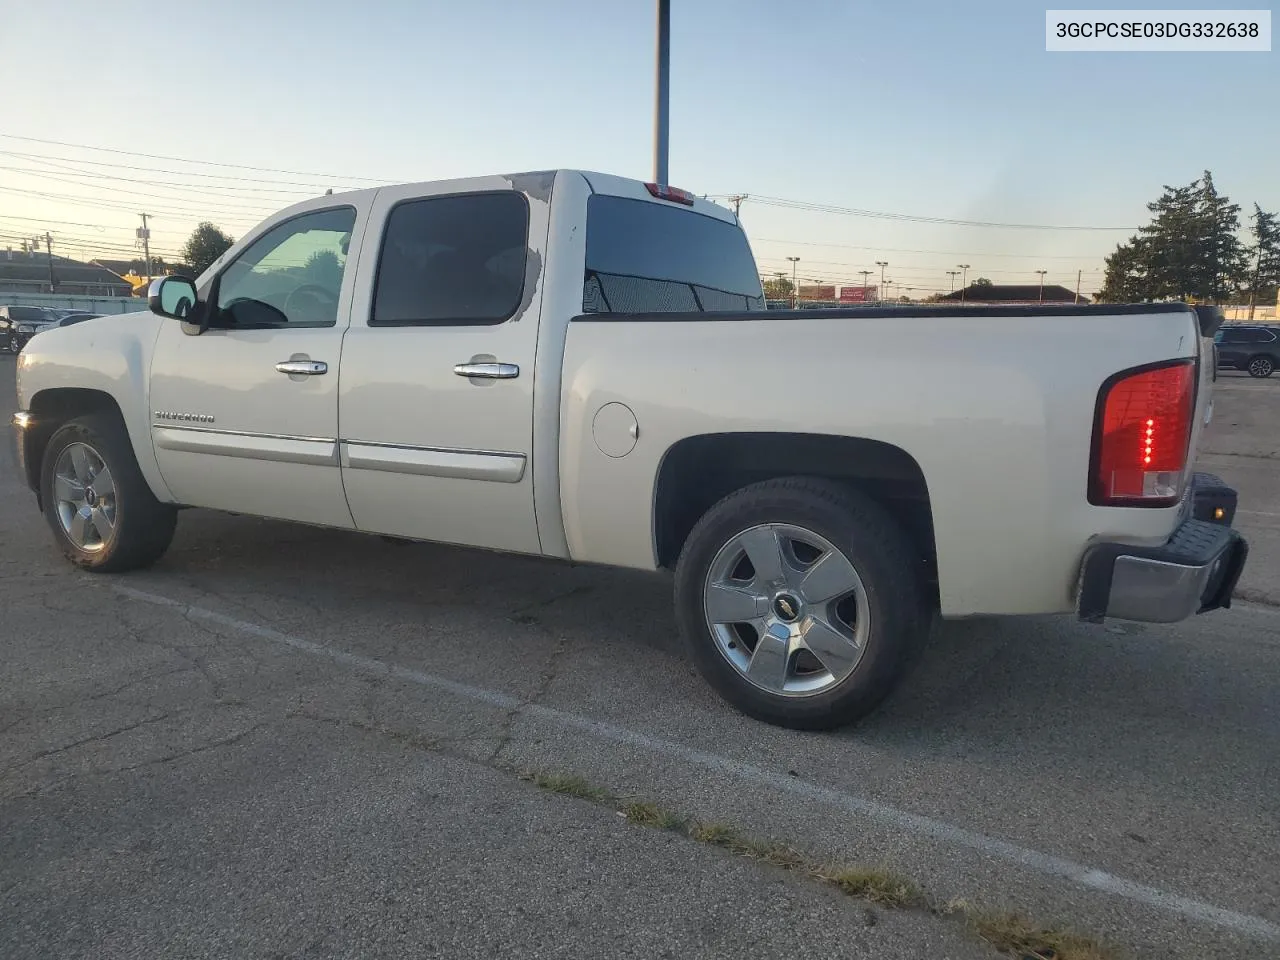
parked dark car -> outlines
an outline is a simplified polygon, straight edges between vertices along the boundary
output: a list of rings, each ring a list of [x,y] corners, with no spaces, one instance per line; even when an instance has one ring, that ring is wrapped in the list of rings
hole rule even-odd
[[[1215,337],[1217,348],[1218,366],[1245,371],[1253,377],[1262,378],[1269,377],[1280,365],[1280,325],[1242,324],[1229,324],[1220,328]]]
[[[0,306],[0,350],[16,354],[37,329],[41,329],[55,321],[55,316],[45,308],[29,306]]]

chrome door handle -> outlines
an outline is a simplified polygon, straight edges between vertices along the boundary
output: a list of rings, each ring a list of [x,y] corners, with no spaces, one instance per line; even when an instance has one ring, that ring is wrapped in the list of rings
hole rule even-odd
[[[487,362],[480,363],[463,363],[455,365],[454,372],[458,376],[470,378],[503,379],[511,379],[519,376],[519,365],[509,363]]]
[[[289,360],[277,363],[274,368],[279,372],[291,375],[321,375],[327,373],[327,363],[320,361]]]

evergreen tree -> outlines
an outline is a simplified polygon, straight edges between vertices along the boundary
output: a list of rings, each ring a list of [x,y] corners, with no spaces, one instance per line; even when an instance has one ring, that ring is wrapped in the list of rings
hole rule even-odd
[[[1182,187],[1165,186],[1163,196],[1147,205],[1153,219],[1126,243],[1120,244],[1107,261],[1106,276],[1100,298],[1113,302],[1131,302],[1170,299],[1224,301],[1239,289],[1246,272],[1245,251],[1238,237],[1240,207],[1218,191],[1208,170],[1201,177]]]

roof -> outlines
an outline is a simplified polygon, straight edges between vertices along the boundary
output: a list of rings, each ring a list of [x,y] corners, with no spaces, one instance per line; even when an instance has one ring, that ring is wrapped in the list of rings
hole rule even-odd
[[[110,270],[98,264],[86,263],[54,255],[53,260],[53,274],[57,283],[111,287],[124,292],[132,291],[132,286]],[[14,251],[11,259],[0,251],[0,283],[11,282],[38,284],[47,284],[49,280],[49,258],[47,254],[32,255]]]
[[[1045,285],[1042,293],[1039,284],[1021,285],[986,285],[976,286],[972,284],[962,290],[940,297],[940,301],[966,301],[1005,302],[1009,301],[1059,303],[1064,302],[1074,303],[1077,299],[1075,292],[1059,285]],[[1080,301],[1087,302],[1089,298],[1081,294]]]

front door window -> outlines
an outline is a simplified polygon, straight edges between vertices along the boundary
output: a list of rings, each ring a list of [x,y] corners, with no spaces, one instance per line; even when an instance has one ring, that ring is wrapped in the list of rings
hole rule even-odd
[[[345,207],[301,215],[278,225],[259,237],[222,273],[218,281],[217,311],[209,326],[231,329],[330,327],[336,324],[349,243],[356,216],[354,208]]]

